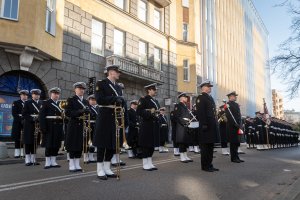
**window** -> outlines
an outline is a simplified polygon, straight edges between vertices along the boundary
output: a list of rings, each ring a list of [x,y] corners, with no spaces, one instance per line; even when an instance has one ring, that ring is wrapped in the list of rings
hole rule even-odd
[[[161,12],[157,10],[154,10],[154,27],[160,30],[161,30]]]
[[[158,70],[161,70],[161,50],[157,48],[154,48],[154,68]]]
[[[46,18],[46,32],[50,33],[51,35],[55,35],[56,27],[56,0],[47,0]]]
[[[146,22],[147,20],[147,3],[145,1],[141,0],[140,0],[138,4],[138,18],[143,21]]]
[[[188,39],[188,24],[184,23],[183,26],[183,39],[186,43]]]
[[[114,53],[115,55],[124,56],[124,32],[120,31],[116,29],[114,31]]]
[[[101,22],[94,19],[92,19],[92,29],[91,46],[91,52],[95,54],[102,55],[104,55],[104,23]]]
[[[18,20],[19,1],[20,0],[0,0],[0,17],[3,18],[15,20]]]
[[[182,0],[182,5],[183,7],[187,7],[188,9],[189,5],[189,0]]]
[[[125,0],[114,0],[115,4],[115,5],[124,10],[125,8]]]
[[[190,69],[189,62],[186,58],[186,60],[183,60],[183,77],[184,81],[189,81],[190,79]]]
[[[144,64],[142,65],[147,65],[147,44],[145,42],[141,41],[139,41],[139,63]]]

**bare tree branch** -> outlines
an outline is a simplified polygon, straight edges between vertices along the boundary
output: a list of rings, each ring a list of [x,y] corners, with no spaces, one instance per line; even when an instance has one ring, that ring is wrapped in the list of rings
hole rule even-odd
[[[291,99],[299,95],[300,83],[300,44],[299,46],[300,40],[300,0],[294,1],[290,0],[286,0],[279,4],[275,5],[275,7],[280,6],[284,6],[288,8],[288,12],[292,15],[292,20],[290,28],[292,32],[291,36],[290,36],[283,42],[279,46],[279,50],[277,55],[272,58],[270,62],[271,66],[271,70],[273,74],[277,74],[282,81],[290,86],[287,90]]]

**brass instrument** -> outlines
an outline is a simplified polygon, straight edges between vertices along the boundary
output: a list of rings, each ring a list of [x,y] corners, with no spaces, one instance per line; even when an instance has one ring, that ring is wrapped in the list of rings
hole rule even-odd
[[[218,116],[218,122],[220,123],[221,122],[225,122],[226,124],[227,120],[226,114],[224,111],[224,113]]]
[[[160,111],[155,109],[156,108],[153,108],[149,109],[145,109],[145,110],[150,112],[151,114],[155,114],[155,117],[158,117],[160,113]]]
[[[85,112],[83,115],[84,116],[79,117],[83,122],[83,153],[87,153],[88,151],[89,145],[92,143],[91,138],[91,130],[92,132],[91,125],[91,117],[90,113],[86,114]],[[84,164],[87,164],[85,161]],[[84,173],[84,170],[83,171]]]
[[[31,117],[35,118],[33,119],[35,120],[34,123],[35,128],[34,133],[34,154],[36,154],[36,152],[38,144],[40,144],[41,146],[42,140],[42,133],[41,136],[40,140],[38,143],[38,138],[40,131],[40,126],[38,120],[38,115],[35,115]],[[35,165],[35,163],[32,164]]]
[[[124,110],[122,106],[118,106],[116,105],[114,109],[115,116],[116,132],[116,154],[118,154],[117,159],[117,180],[120,180],[120,131],[122,128],[123,140],[123,146],[125,149],[129,149],[130,148],[128,144],[127,143],[125,132],[125,121]]]
[[[59,103],[59,107],[62,111],[62,113],[61,117],[64,119],[66,117],[65,114],[65,109],[67,105],[67,101],[65,100],[61,100]]]

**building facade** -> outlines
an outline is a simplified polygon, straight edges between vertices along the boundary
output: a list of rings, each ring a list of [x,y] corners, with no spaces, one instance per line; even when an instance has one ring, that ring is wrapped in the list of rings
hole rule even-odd
[[[217,105],[221,105],[222,101],[230,91],[235,91],[239,94],[238,99],[241,109],[243,115],[253,116],[256,111],[263,111],[263,98],[265,98],[270,111],[271,101],[270,74],[268,64],[268,32],[256,10],[251,0],[201,0],[202,25],[201,29],[202,35],[202,69],[196,72],[199,76],[212,81],[215,85],[213,92]]]
[[[284,110],[284,118],[287,122],[295,124],[298,123],[300,123],[300,112],[298,112],[294,110]]]
[[[272,91],[273,112],[273,116],[279,119],[285,119],[284,112],[283,101],[283,97],[279,92],[274,89]]]

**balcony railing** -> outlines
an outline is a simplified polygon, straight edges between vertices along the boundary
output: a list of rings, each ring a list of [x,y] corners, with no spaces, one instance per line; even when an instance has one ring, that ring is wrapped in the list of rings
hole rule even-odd
[[[115,64],[120,66],[120,71],[125,74],[129,75],[129,76],[144,80],[148,82],[155,82],[161,84],[163,83],[162,78],[162,72],[150,67],[142,65],[130,59],[121,57],[116,55],[114,55],[106,57],[106,64],[109,65]]]

